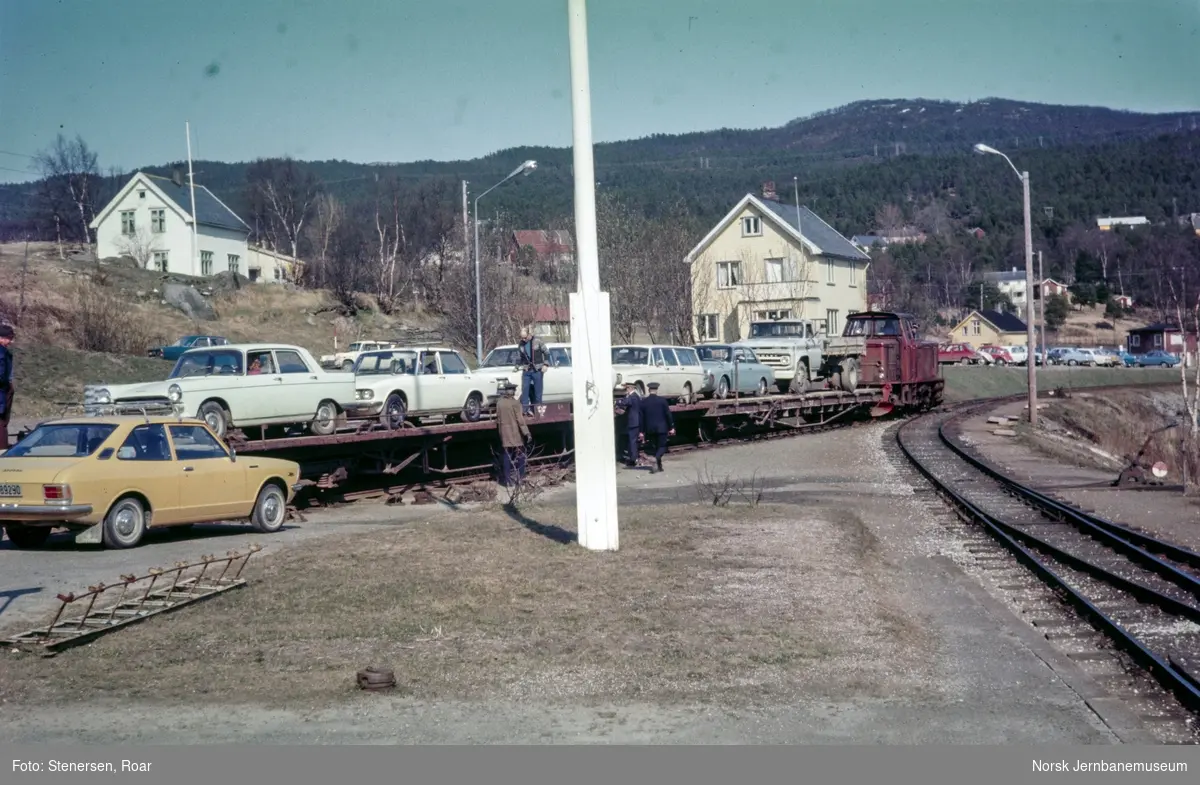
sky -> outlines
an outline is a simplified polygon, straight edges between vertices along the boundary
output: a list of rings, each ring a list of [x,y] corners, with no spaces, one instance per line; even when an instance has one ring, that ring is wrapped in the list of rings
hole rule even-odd
[[[467,159],[522,145],[570,146],[572,135],[567,0],[210,0],[192,3],[151,0],[0,0],[0,183],[30,179],[31,157],[59,134],[81,134],[99,154],[101,167],[127,170],[186,157],[185,121],[191,124],[194,157],[230,161],[277,155],[363,162]],[[1095,105],[1149,112],[1197,110],[1200,100],[1200,0],[589,0],[588,21],[594,141],[600,142],[718,128],[761,128],[862,99],[921,98],[966,101],[992,97],[1051,103]]]

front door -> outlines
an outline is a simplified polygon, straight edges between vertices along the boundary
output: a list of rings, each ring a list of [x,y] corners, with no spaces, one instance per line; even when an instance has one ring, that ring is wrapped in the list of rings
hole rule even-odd
[[[422,351],[419,356],[417,374],[414,380],[413,401],[410,401],[410,411],[425,412],[448,408],[444,402],[444,378],[439,367],[437,353],[433,351]]]
[[[245,472],[241,465],[233,462],[223,446],[203,426],[180,424],[168,426],[180,473],[180,506],[189,520],[199,521],[223,519],[247,514],[248,508]]]
[[[319,403],[327,396],[328,391],[320,376],[310,368],[300,354],[294,350],[276,349],[273,353],[277,372],[275,378],[279,386],[279,402],[286,402],[286,413],[288,417],[302,420],[315,416]]]
[[[441,369],[441,383],[445,389],[445,394],[448,400],[448,405],[444,408],[461,407],[466,401],[467,396],[471,391],[473,379],[465,363],[457,353],[452,351],[442,351],[438,353]]]

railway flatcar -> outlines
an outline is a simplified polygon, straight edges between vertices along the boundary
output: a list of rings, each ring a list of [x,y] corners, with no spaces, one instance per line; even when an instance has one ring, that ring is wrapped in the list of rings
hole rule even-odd
[[[911,314],[882,311],[868,311],[849,314],[843,332],[845,338],[865,339],[865,348],[860,364],[858,388],[880,388],[880,400],[872,411],[873,415],[880,416],[896,409],[918,411],[941,405],[944,391],[944,382],[938,361],[938,343],[921,339],[917,320]]]

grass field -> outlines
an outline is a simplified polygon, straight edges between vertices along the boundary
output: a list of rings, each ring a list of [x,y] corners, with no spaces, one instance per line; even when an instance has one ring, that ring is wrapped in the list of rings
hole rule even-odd
[[[1037,367],[1037,383],[1040,392],[1048,392],[1058,387],[1069,389],[1114,385],[1158,385],[1179,383],[1180,373],[1178,369],[1142,368],[1086,368],[1059,366]],[[1027,388],[1027,367],[945,366],[942,371],[946,381],[945,400],[949,403],[981,398],[1010,396],[1024,392]]]

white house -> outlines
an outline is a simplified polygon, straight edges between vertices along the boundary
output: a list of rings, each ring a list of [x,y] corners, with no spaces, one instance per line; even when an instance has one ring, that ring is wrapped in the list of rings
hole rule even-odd
[[[1023,314],[1027,305],[1027,299],[1026,272],[1015,267],[1009,272],[991,272],[982,274],[984,281],[994,284],[1001,293],[1008,295],[1012,303]]]
[[[185,182],[138,172],[98,214],[90,226],[96,231],[98,258],[129,256],[146,268],[192,276],[210,276],[227,271],[248,275],[250,248],[248,244],[249,226],[225,204],[202,185],[194,185],[197,254],[192,253],[192,191]],[[272,280],[260,274],[259,280]]]

